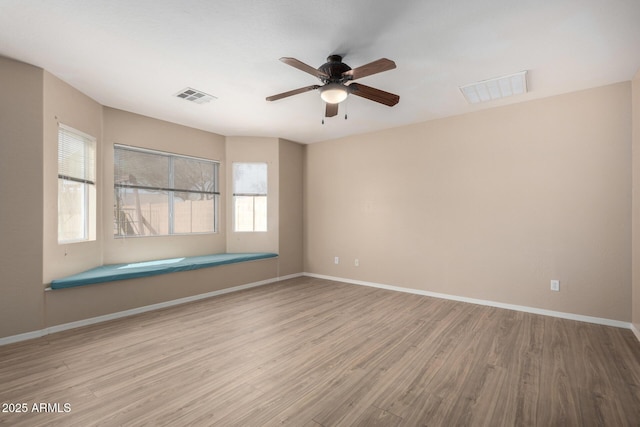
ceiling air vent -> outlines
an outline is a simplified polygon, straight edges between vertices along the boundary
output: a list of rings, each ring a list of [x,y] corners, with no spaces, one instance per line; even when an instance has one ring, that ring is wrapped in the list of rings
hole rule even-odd
[[[203,104],[217,98],[214,96],[198,90],[188,87],[183,90],[175,94],[176,97],[199,104]]]
[[[474,104],[527,93],[527,81],[526,83],[527,70],[500,77],[482,81],[459,87],[465,98],[470,104]]]

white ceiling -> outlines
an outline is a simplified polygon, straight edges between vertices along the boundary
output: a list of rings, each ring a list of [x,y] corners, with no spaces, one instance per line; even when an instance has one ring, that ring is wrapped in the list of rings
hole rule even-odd
[[[413,123],[632,79],[640,65],[640,0],[631,0],[283,0],[0,0],[0,54],[42,67],[104,105],[227,135],[280,137],[307,143]],[[358,82],[400,95],[400,104],[390,108],[352,95],[340,109],[339,115],[321,124],[324,108],[316,90],[273,102],[267,102],[264,97],[320,82],[312,76],[279,62],[280,56],[294,57],[316,68],[331,54],[342,54],[345,62],[353,68],[383,57],[396,61],[397,69],[364,78]],[[529,94],[471,107],[457,88],[462,85],[528,69]],[[216,100],[200,106],[171,96],[188,86],[217,96]]]

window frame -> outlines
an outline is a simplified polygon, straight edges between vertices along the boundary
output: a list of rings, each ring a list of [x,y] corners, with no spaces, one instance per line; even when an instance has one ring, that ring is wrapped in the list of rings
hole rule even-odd
[[[161,191],[166,192],[167,196],[168,222],[167,226],[169,231],[165,234],[119,234],[113,233],[112,236],[116,239],[151,237],[185,236],[196,235],[219,234],[219,226],[220,194],[219,188],[220,182],[220,161],[211,159],[134,146],[122,144],[114,144],[114,180],[113,184],[114,196],[114,210],[113,221],[116,226],[115,230],[119,230],[116,214],[118,210],[118,201],[115,195],[118,189],[135,189],[153,191]],[[115,160],[117,150],[124,150],[166,157],[169,163],[168,174],[168,181],[169,185],[166,187],[158,187],[130,184],[124,184],[116,182],[116,172],[117,164]],[[211,194],[213,206],[213,227],[212,231],[195,232],[175,232],[175,193],[203,194]],[[184,159],[206,163],[210,163],[213,168],[213,191],[187,190],[175,187],[175,181],[174,164],[176,159]]]
[[[267,162],[263,161],[264,162],[232,162],[232,186],[233,192],[232,191],[233,204],[233,231],[237,233],[263,233],[268,232],[269,223],[268,218],[268,171],[269,167]],[[235,171],[237,165],[245,165],[248,164],[257,164],[265,166],[265,172],[266,188],[265,193],[244,193],[236,192]],[[252,230],[238,230],[237,211],[237,197],[252,197]],[[265,226],[265,230],[256,230],[256,197],[265,197],[265,219],[264,217]]]
[[[57,172],[58,184],[57,203],[58,201],[57,222],[57,243],[60,245],[93,241],[96,241],[97,215],[97,174],[98,163],[97,160],[97,138],[84,132],[62,123],[58,123]],[[82,226],[82,238],[61,240],[60,225],[61,216],[60,212],[61,194],[59,185],[60,180],[77,183],[82,185],[83,198],[81,210]],[[67,138],[75,139],[75,141],[82,142],[84,151],[88,145],[92,154],[92,158],[88,159],[83,155],[84,164],[82,177],[73,175],[69,170],[62,171],[61,162],[63,146],[62,138],[65,134]],[[87,176],[86,169],[90,169],[94,176]]]

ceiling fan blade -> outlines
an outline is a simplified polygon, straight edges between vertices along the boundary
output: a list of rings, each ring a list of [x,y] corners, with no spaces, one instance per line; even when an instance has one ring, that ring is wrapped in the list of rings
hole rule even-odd
[[[321,71],[294,58],[288,57],[283,57],[279,60],[286,64],[319,78],[330,78],[327,74]]]
[[[326,103],[326,109],[325,116],[328,117],[332,117],[337,115],[338,113],[339,104],[336,104]]]
[[[395,62],[386,58],[382,58],[372,62],[356,68],[346,71],[341,75],[346,76],[351,76],[351,80],[357,79],[371,75],[386,71],[396,68]]]
[[[313,90],[317,89],[321,86],[316,85],[312,85],[310,86],[309,86],[293,90],[282,93],[276,95],[270,96],[265,99],[268,101],[273,101],[277,100],[302,93]]]
[[[351,94],[365,98],[370,100],[376,102],[389,106],[395,106],[399,101],[400,97],[397,95],[364,85],[356,83],[351,83],[348,87]]]

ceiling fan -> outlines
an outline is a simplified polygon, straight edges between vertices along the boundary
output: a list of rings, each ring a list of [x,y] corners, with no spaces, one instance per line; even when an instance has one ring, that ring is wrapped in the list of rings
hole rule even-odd
[[[271,96],[266,98],[267,101],[273,101],[310,91],[318,89],[322,99],[326,104],[325,117],[332,117],[338,114],[338,104],[343,101],[351,94],[358,96],[389,106],[395,106],[399,101],[400,96],[358,83],[346,84],[347,82],[396,68],[395,62],[385,58],[380,59],[353,69],[343,62],[341,55],[331,55],[327,58],[327,62],[316,69],[294,58],[284,57],[279,59],[286,64],[317,77],[324,84],[320,85],[312,85]]]

